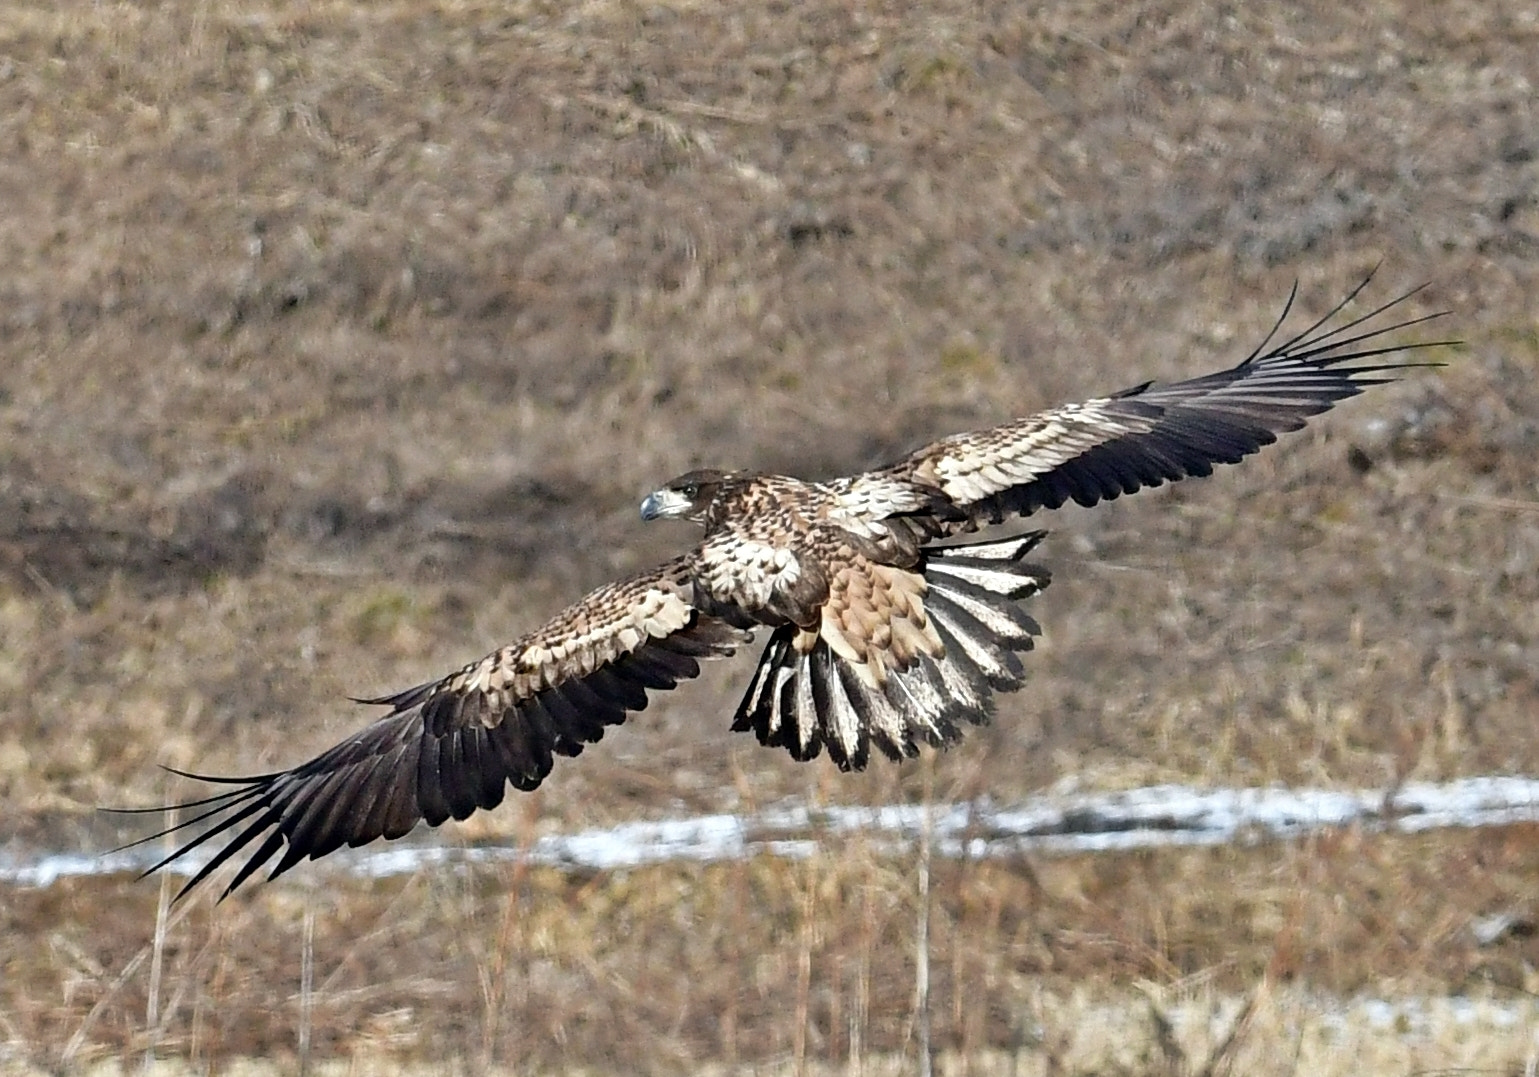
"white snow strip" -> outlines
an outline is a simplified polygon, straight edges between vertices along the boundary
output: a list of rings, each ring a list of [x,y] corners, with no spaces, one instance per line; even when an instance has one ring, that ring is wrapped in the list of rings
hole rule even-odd
[[[1030,852],[1048,855],[1192,845],[1243,844],[1297,837],[1315,830],[1352,824],[1368,830],[1413,833],[1442,828],[1495,826],[1539,820],[1539,779],[1491,776],[1464,779],[1443,784],[1411,783],[1392,791],[1261,788],[1208,790],[1168,784],[1120,792],[1038,796],[1013,806],[997,806],[988,800],[929,807],[932,842],[940,856],[981,859]],[[724,814],[629,824],[537,839],[527,850],[515,845],[450,846],[429,844],[428,831],[414,840],[335,854],[326,862],[358,874],[377,877],[411,873],[429,867],[522,861],[573,870],[618,870],[665,862],[718,862],[767,854],[793,858],[812,856],[823,840],[861,833],[882,848],[902,849],[918,841],[926,810],[923,805],[812,808],[790,805],[747,815]],[[65,877],[141,871],[164,855],[164,849],[153,847],[106,854],[0,852],[0,883],[44,888]],[[167,868],[189,876],[211,856],[200,850]]]

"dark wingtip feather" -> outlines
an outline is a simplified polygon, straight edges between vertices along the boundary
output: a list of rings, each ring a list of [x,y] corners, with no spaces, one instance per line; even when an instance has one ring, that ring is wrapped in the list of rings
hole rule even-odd
[[[388,706],[392,708],[393,713],[401,713],[414,707],[430,697],[441,685],[441,681],[429,681],[398,692],[376,697],[347,697],[350,701],[361,705],[378,706]]]
[[[1453,312],[1445,310],[1405,319],[1349,336],[1350,331],[1405,303],[1428,287],[1431,282],[1424,282],[1356,317],[1328,329],[1324,328],[1353,301],[1370,283],[1378,269],[1377,265],[1367,275],[1324,315],[1299,332],[1268,351],[1267,347],[1291,308],[1297,289],[1297,283],[1277,323],[1257,347],[1236,369],[1277,361],[1296,360],[1326,367],[1372,356],[1463,343],[1458,341],[1412,341],[1368,349],[1352,350],[1354,345],[1449,316]],[[1423,364],[1401,364],[1396,370]]]
[[[219,901],[223,901],[243,882],[256,872],[284,844],[285,838],[281,831],[274,830],[263,843],[245,862],[231,881],[220,894]],[[178,896],[189,891],[200,881],[237,851],[243,848],[261,832],[261,824],[254,824],[243,832],[206,865],[204,869],[184,886]],[[279,873],[276,869],[269,878],[275,877]]]
[[[162,764],[161,769],[178,776],[209,783],[247,786],[262,783],[268,783],[282,776],[283,772],[274,772],[265,774],[244,776],[218,776],[183,770]],[[178,807],[187,805],[172,805]]]
[[[1301,283],[1295,278],[1286,301],[1281,312],[1271,328],[1266,335],[1240,365],[1244,366],[1252,364],[1260,357],[1267,346],[1277,334],[1291,311],[1298,294]],[[1358,291],[1363,286],[1359,284]]]

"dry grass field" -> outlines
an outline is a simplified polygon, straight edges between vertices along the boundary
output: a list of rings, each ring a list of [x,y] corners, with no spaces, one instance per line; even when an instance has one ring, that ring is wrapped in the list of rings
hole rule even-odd
[[[1411,306],[1468,343],[1216,477],[1046,519],[1055,583],[1032,608],[1047,629],[1028,690],[1002,701],[996,722],[937,760],[846,776],[763,749],[725,725],[752,663],[724,663],[563,765],[542,790],[439,836],[462,843],[795,798],[825,803],[1016,796],[1050,787],[1121,788],[1156,782],[1370,786],[1539,769],[1539,14],[1525,0],[1277,4],[1184,0],[894,4],[463,0],[0,4],[0,835],[0,851],[104,849],[134,834],[94,809],[196,793],[156,764],[241,774],[297,763],[369,719],[344,698],[405,687],[486,652],[593,586],[679,550],[692,534],[635,518],[642,493],[702,462],[828,477],[873,464],[935,436],[1154,378],[1227,366],[1264,334],[1296,277],[1304,314],[1320,314],[1377,264],[1372,300],[1430,281]],[[983,1074],[1525,1073],[1539,1056],[1539,832],[1513,828],[1393,838],[1344,831],[1295,845],[931,865],[923,899],[916,858],[842,842],[818,857],[572,876],[520,868],[371,881],[304,866],[281,883],[170,907],[158,882],[111,878],[0,890],[0,1071],[192,1072],[881,1073],[912,1069],[925,1022],[942,1072]],[[1429,998],[1438,1018],[1367,1021],[1349,1002]],[[929,1003],[916,1006],[917,923],[928,907]],[[1471,927],[1497,914],[1513,925],[1493,938]]]

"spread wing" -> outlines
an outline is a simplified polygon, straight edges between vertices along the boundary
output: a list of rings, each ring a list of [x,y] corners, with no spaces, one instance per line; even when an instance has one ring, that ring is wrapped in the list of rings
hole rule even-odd
[[[598,589],[536,631],[442,679],[366,703],[391,706],[389,714],[310,761],[283,772],[240,778],[189,777],[232,785],[231,791],[174,806],[193,816],[134,845],[172,833],[202,829],[148,871],[155,871],[217,837],[225,843],[182,889],[184,894],[227,860],[250,849],[249,856],[224,893],[228,894],[282,850],[269,878],[342,847],[403,836],[422,820],[433,826],[499,805],[509,783],[521,790],[535,789],[551,770],[554,755],[575,756],[612,726],[647,705],[647,690],[665,690],[699,674],[698,659],[729,656],[748,634],[695,608],[686,558],[677,559],[650,573]]]
[[[1437,341],[1394,343],[1386,335],[1442,315],[1405,320],[1375,329],[1361,329],[1368,321],[1410,298],[1414,291],[1332,329],[1329,324],[1369,282],[1366,278],[1332,311],[1300,333],[1272,345],[1298,294],[1296,284],[1274,329],[1249,357],[1228,370],[1168,385],[1141,384],[1111,396],[1059,407],[1003,426],[943,438],[886,468],[844,481],[842,493],[851,513],[869,517],[874,508],[933,521],[929,534],[954,532],[1075,501],[1084,506],[1184,477],[1209,475],[1216,463],[1235,463],[1368,386],[1390,380],[1386,375],[1404,365],[1371,362],[1380,355],[1455,342]]]

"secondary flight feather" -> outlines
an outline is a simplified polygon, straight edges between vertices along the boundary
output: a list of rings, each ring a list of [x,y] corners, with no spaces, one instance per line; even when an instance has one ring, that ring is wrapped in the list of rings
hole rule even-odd
[[[160,869],[210,842],[223,843],[182,889],[184,894],[228,860],[244,857],[225,895],[270,862],[270,879],[304,860],[498,806],[509,788],[533,790],[550,774],[557,756],[575,756],[659,692],[698,675],[702,660],[730,657],[763,630],[769,635],[731,726],[806,761],[825,751],[841,769],[862,769],[873,750],[895,759],[957,741],[966,725],[987,722],[995,696],[1025,683],[1021,658],[1041,629],[1021,604],[1049,584],[1049,571],[1026,559],[1045,532],[979,540],[976,530],[1072,501],[1087,505],[1232,464],[1407,365],[1379,362],[1380,357],[1448,341],[1395,342],[1388,337],[1428,318],[1367,327],[1414,292],[1331,327],[1367,279],[1321,320],[1274,344],[1298,291],[1296,286],[1271,334],[1234,368],[1167,385],[1148,383],[988,429],[945,437],[877,470],[824,483],[745,471],[698,470],[675,479],[642,502],[642,519],[683,518],[705,530],[693,549],[646,573],[597,589],[535,631],[440,679],[366,702],[390,708],[384,716],[315,758],[285,771],[237,778],[184,775],[230,787],[221,793],[175,806],[189,817],[144,841],[174,833],[188,839],[149,871]]]

